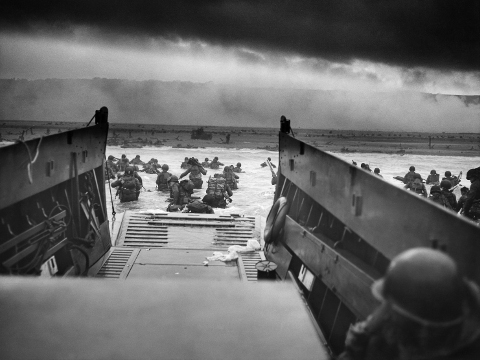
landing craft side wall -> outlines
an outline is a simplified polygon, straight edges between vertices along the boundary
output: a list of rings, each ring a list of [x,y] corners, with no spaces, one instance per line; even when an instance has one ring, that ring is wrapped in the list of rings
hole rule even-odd
[[[27,141],[0,148],[1,167],[3,176],[8,177],[10,181],[3,180],[0,189],[0,209],[2,209],[70,179],[75,176],[75,157],[78,175],[103,165],[104,161],[106,142],[108,131],[108,124],[82,128]],[[31,180],[29,177],[28,164],[32,161],[30,168]]]
[[[283,133],[279,134],[281,175],[294,184],[377,250],[389,259],[409,248],[421,246],[428,247],[436,246],[448,252],[456,261],[461,272],[480,284],[480,269],[478,257],[480,250],[480,227],[448,210],[410,192],[392,185],[380,178],[359,168]]]

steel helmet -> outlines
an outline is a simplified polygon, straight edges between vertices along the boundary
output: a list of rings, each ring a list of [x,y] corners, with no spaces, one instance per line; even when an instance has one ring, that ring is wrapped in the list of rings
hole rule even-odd
[[[225,166],[224,169],[225,172],[229,171],[231,168],[229,166]]]
[[[379,168],[375,168],[374,171],[374,173],[380,173],[380,169]]]
[[[430,174],[435,175],[436,174],[436,170],[431,170]]]
[[[415,171],[415,167],[414,166],[410,166],[409,170],[411,171]]]
[[[172,175],[172,176],[168,178],[167,182],[178,182],[178,176],[174,175]]]
[[[108,156],[108,160],[114,160],[114,156],[110,155]]]
[[[169,166],[167,164],[163,164],[162,167],[163,170],[169,170]]]
[[[377,299],[391,303],[393,310],[407,318],[421,324],[452,324],[463,320],[463,304],[466,299],[466,284],[460,276],[455,263],[452,258],[440,251],[427,248],[414,248],[403,252],[395,257],[388,268],[385,277],[375,282],[372,287],[373,294]]]
[[[125,170],[124,174],[127,175],[133,175],[134,172],[134,168],[130,166],[129,166],[125,168]]]
[[[450,175],[451,177],[451,172],[450,171],[446,171],[445,174],[445,176],[449,177]]]
[[[432,187],[430,191],[430,194],[435,193],[441,193],[441,189],[440,186],[436,185],[432,186]]]
[[[236,165],[237,167],[241,167],[241,163],[239,161]]]
[[[205,161],[209,161],[209,159],[207,158],[205,158]]]
[[[451,182],[448,180],[442,180],[440,184],[440,186],[441,188],[450,189],[452,186]]]
[[[478,176],[480,172],[479,168],[475,168],[477,169],[469,169],[466,174],[466,179],[469,180],[473,179],[474,177],[478,177]]]

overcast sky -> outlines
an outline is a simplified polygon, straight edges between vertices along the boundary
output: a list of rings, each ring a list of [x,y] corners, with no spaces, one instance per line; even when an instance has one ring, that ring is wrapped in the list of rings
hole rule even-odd
[[[144,80],[149,79],[224,83],[251,86],[315,89],[374,90],[414,90],[437,93],[480,94],[480,1],[381,0],[279,1],[215,1],[87,0],[7,1],[0,13],[0,77],[36,79],[55,78],[87,78],[100,77]]]

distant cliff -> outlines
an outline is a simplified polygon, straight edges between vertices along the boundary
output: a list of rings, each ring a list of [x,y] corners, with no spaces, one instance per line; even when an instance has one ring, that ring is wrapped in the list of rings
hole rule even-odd
[[[250,88],[204,83],[149,81],[139,81],[95,78],[91,79],[54,79],[40,80],[0,79],[0,120],[88,121],[96,109],[106,105],[109,109],[111,122],[209,125],[277,127],[279,119],[282,114],[293,120],[296,127],[310,128],[357,129],[383,130],[477,132],[480,128],[480,96],[439,95],[408,92],[387,93],[284,89]]]

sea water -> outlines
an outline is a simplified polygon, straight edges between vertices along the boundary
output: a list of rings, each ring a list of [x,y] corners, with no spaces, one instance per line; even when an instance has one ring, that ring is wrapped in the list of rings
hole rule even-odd
[[[245,173],[236,173],[240,178],[238,185],[239,189],[234,191],[232,198],[233,202],[228,205],[226,209],[215,209],[216,214],[260,215],[266,217],[273,203],[275,187],[271,183],[272,174],[269,167],[260,166],[268,157],[272,158],[272,163],[278,166],[278,152],[256,149],[199,148],[196,149],[163,147],[128,148],[124,149],[116,146],[107,146],[107,154],[120,158],[123,153],[131,160],[138,154],[145,163],[152,158],[156,158],[160,164],[168,164],[170,173],[180,176],[185,170],[180,167],[185,157],[196,157],[202,163],[206,157],[210,160],[217,156],[220,162],[226,165],[235,165],[240,162]],[[378,167],[384,180],[398,187],[403,187],[403,183],[392,178],[396,176],[403,176],[407,173],[410,166],[415,166],[417,172],[425,179],[433,168],[439,173],[441,178],[447,170],[457,177],[461,170],[464,176],[461,185],[469,187],[471,183],[465,179],[466,171],[471,168],[480,166],[480,157],[464,157],[421,155],[394,155],[375,153],[356,153],[352,154],[337,153],[333,154],[349,163],[356,161],[359,167],[361,163],[369,164],[371,169]],[[168,205],[167,200],[170,194],[156,191],[156,175],[139,172],[144,186],[137,201],[122,203],[115,196],[116,190],[112,189],[113,204],[115,212],[119,213],[128,210],[155,211],[156,212],[165,211]],[[217,172],[222,172],[223,166],[218,170],[207,169],[207,175],[203,177],[204,183],[202,189],[195,190],[193,196],[204,198],[208,178]],[[106,182],[107,202],[108,213],[112,212],[109,186]],[[459,197],[458,187],[454,193]]]

